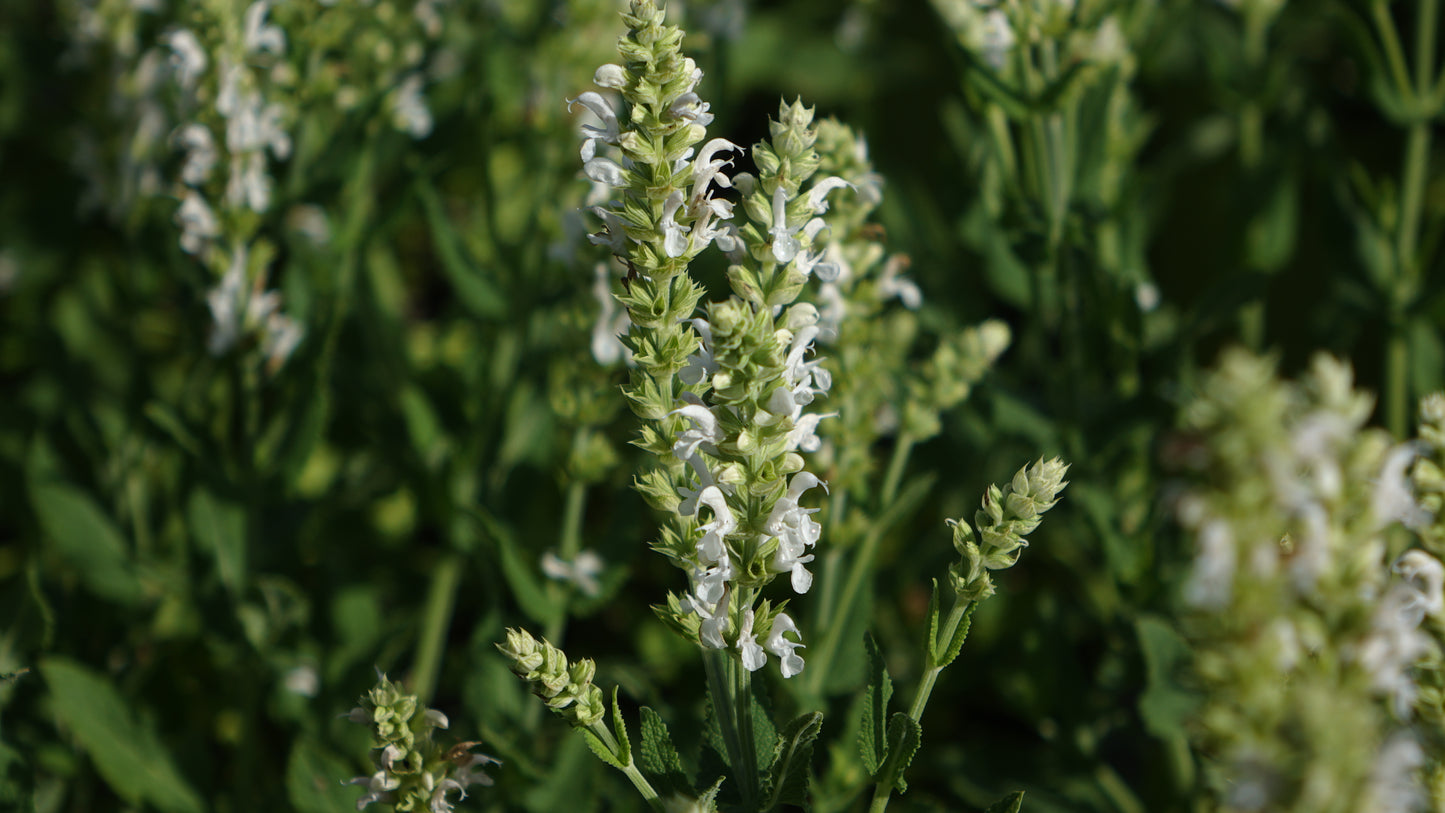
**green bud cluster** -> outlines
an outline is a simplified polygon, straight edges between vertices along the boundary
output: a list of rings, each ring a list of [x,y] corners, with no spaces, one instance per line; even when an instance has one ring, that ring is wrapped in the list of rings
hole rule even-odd
[[[358,810],[373,802],[390,803],[395,811],[438,811],[452,809],[445,795],[454,790],[464,795],[469,784],[492,785],[492,779],[477,769],[490,764],[501,764],[491,756],[469,752],[476,742],[465,742],[449,746],[435,740],[434,732],[449,727],[447,717],[438,711],[420,708],[417,697],[379,674],[378,682],[348,716],[352,721],[370,725],[373,731],[376,771],[373,775],[357,777],[346,783],[368,786],[368,793],[358,801]]]
[[[950,581],[959,598],[966,601],[980,601],[994,594],[994,587],[987,571],[1006,569],[1016,564],[1027,541],[1025,537],[1036,529],[1042,520],[1042,515],[1056,504],[1060,493],[1067,484],[1064,478],[1069,466],[1057,457],[1021,468],[1006,486],[990,485],[974,518],[972,527],[963,520],[948,520],[954,531],[953,544],[961,559],[950,566]]]
[[[1419,408],[1419,437],[1423,447],[1421,457],[1417,459],[1411,472],[1411,480],[1421,507],[1431,519],[1418,530],[1425,547],[1438,556],[1445,553],[1445,394],[1435,393],[1422,398]]]
[[[506,642],[497,644],[497,648],[509,659],[511,671],[529,684],[532,693],[543,700],[548,707],[566,719],[574,727],[580,728],[590,726],[602,720],[607,710],[601,691],[592,681],[595,674],[595,664],[590,658],[569,663],[564,653],[543,640],[539,641],[525,630],[508,628]]]

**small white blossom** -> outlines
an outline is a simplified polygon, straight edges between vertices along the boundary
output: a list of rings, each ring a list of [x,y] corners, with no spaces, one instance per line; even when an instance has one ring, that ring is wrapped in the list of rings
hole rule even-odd
[[[622,66],[608,63],[599,67],[594,74],[594,84],[602,88],[615,89],[623,89],[626,84],[626,71]]]
[[[433,126],[433,119],[423,94],[424,78],[420,73],[413,73],[406,77],[398,86],[391,99],[393,125],[410,135],[415,139],[423,139],[431,133]]]
[[[1412,813],[1428,809],[1428,796],[1419,776],[1427,761],[1423,750],[1413,734],[1406,731],[1398,731],[1390,736],[1381,748],[1373,764],[1366,795],[1368,802],[1362,809],[1375,813]]]
[[[743,613],[738,636],[738,646],[743,666],[749,671],[756,671],[764,666],[766,662],[766,655],[763,649],[757,642],[756,635],[752,632],[755,619],[755,611],[750,608]]]
[[[1191,605],[1208,609],[1220,609],[1227,603],[1231,595],[1237,555],[1233,533],[1227,523],[1217,518],[1206,522],[1198,533],[1196,557],[1185,587],[1185,600]]]
[[[302,664],[291,669],[284,675],[283,684],[287,691],[303,697],[315,697],[319,690],[319,678],[316,668],[310,665]]]
[[[1445,608],[1445,597],[1442,593],[1442,588],[1445,584],[1445,568],[1439,560],[1423,550],[1413,549],[1404,553],[1392,568],[1402,578],[1402,584],[1410,590],[1405,605],[1411,623],[1418,626],[1426,616],[1438,616]]]
[[[267,0],[256,0],[248,8],[244,16],[244,28],[243,43],[247,52],[252,53],[268,52],[279,56],[285,52],[285,34],[279,27],[265,22],[265,17],[270,4]]]
[[[219,224],[212,210],[202,197],[194,191],[188,191],[183,195],[176,219],[182,230],[180,244],[187,253],[199,254],[211,240],[219,236]]]
[[[803,647],[803,643],[790,641],[784,637],[784,633],[790,632],[802,639],[799,631],[790,617],[785,613],[780,613],[775,617],[764,647],[780,659],[783,678],[790,678],[800,673],[804,667],[803,658],[795,653],[795,649]]]
[[[592,550],[583,550],[570,562],[562,559],[550,551],[543,555],[541,566],[544,574],[553,579],[573,584],[586,596],[595,597],[600,593],[601,586],[598,580],[604,569],[604,560]]]
[[[368,792],[357,800],[356,808],[359,812],[373,802],[389,803],[394,799],[390,792],[398,788],[400,784],[400,779],[391,776],[385,771],[379,771],[370,776],[358,776],[344,783],[350,785],[367,785]]]
[[[680,434],[673,447],[673,453],[680,460],[687,460],[697,453],[699,448],[708,453],[716,455],[716,444],[722,442],[725,438],[716,415],[699,401],[680,408],[671,414],[680,415],[692,422],[693,428],[686,430]]]
[[[969,46],[978,51],[986,63],[996,70],[1002,70],[1008,54],[1014,46],[1017,40],[1016,36],[1005,12],[999,9],[992,9],[984,14],[978,25],[971,31]]]
[[[217,154],[211,132],[208,128],[201,124],[193,122],[182,127],[174,137],[177,145],[186,151],[186,157],[181,176],[185,183],[192,186],[199,186],[208,180],[217,161]]]
[[[627,333],[631,324],[627,310],[619,306],[612,293],[606,264],[598,263],[594,269],[593,295],[599,305],[599,313],[591,331],[591,351],[594,358],[600,364],[609,365],[621,360],[631,364],[631,350],[620,340],[620,336]]]
[[[578,98],[567,101],[569,113],[573,104],[580,104],[603,125],[599,127],[584,122],[581,126],[584,139],[581,149],[581,157],[584,163],[592,161],[595,155],[598,142],[609,145],[617,145],[620,137],[620,128],[616,114],[609,102],[599,93],[590,91],[582,93]]]
[[[1401,444],[1393,449],[1387,456],[1379,474],[1372,496],[1372,506],[1375,517],[1382,525],[1397,521],[1410,528],[1421,528],[1431,520],[1429,512],[1419,505],[1411,487],[1408,472],[1410,465],[1418,455],[1418,448],[1413,444]]]
[[[170,64],[181,86],[188,89],[193,88],[200,75],[205,71],[208,63],[206,52],[194,33],[186,29],[177,29],[163,34],[162,39],[171,49]]]
[[[914,282],[901,276],[900,273],[907,264],[906,258],[899,255],[893,255],[885,262],[877,282],[877,290],[880,297],[885,300],[896,296],[904,306],[910,310],[916,310],[921,306],[922,300],[921,290]]]

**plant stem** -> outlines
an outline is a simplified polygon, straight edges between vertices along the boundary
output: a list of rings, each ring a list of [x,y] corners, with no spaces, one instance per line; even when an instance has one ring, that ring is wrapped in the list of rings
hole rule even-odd
[[[938,677],[946,665],[935,665],[931,663],[922,676],[909,711],[909,716],[916,722],[921,722],[922,715]],[[954,606],[937,639],[929,642],[930,649],[937,648],[937,641],[951,641],[972,603],[965,601],[956,601]],[[877,785],[869,809],[870,813],[881,813],[887,808],[893,787],[893,780],[889,778]]]
[[[412,672],[412,687],[422,705],[428,704],[433,696],[462,571],[460,554],[448,551],[437,563],[433,571],[424,614],[414,668]]]
[[[665,808],[657,792],[650,784],[646,778],[637,768],[634,760],[630,759],[620,768],[653,810],[662,812]],[[613,755],[620,760],[619,747],[613,735],[606,725],[600,722],[596,722],[588,726],[588,730],[599,738]]]
[[[745,809],[752,810],[751,806],[757,795],[755,767],[745,761],[738,725],[739,720],[734,693],[734,684],[729,675],[734,663],[726,650],[709,649],[704,652],[704,660],[715,718],[725,743],[729,763],[741,787]]]
[[[829,603],[829,608],[836,608],[840,614],[846,614],[853,605],[866,578],[872,571],[872,565],[883,534],[881,520],[896,496],[906,464],[914,444],[913,438],[905,432],[898,436],[884,480],[877,509],[874,515],[875,522],[864,537],[851,564],[848,575],[838,599]],[[820,699],[823,689],[823,682],[829,674],[847,624],[845,617],[828,618],[824,637],[811,659],[807,695]]]

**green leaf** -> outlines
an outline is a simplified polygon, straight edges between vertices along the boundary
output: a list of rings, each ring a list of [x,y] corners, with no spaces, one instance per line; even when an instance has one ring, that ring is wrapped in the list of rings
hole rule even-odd
[[[75,662],[59,657],[48,657],[41,662],[40,671],[50,691],[53,711],[91,758],[100,774],[117,794],[134,805],[143,800],[168,813],[200,813],[203,809],[202,801],[180,775],[151,730],[137,724],[119,693],[106,678]]]
[[[900,793],[907,792],[907,783],[902,774],[910,764],[921,742],[921,726],[908,715],[902,712],[895,712],[890,719],[887,731],[888,753],[887,760],[882,773],[882,781],[889,785],[897,787]]]
[[[233,594],[238,594],[247,584],[246,516],[242,507],[232,502],[222,500],[203,487],[198,487],[191,495],[188,505],[187,516],[192,532],[201,543],[200,547],[214,559],[217,574],[225,587]]]
[[[978,604],[971,604],[965,611],[950,640],[946,643],[940,642],[942,649],[936,660],[935,666],[940,669],[947,666],[956,659],[965,641],[971,626],[971,617]]]
[[[595,734],[589,728],[582,728],[581,731],[589,747],[595,755],[605,763],[619,770],[625,770],[625,763],[619,760],[609,747]]]
[[[865,648],[867,652],[867,665],[868,681],[863,703],[859,735],[859,744],[864,766],[870,775],[877,775],[888,756],[888,743],[886,727],[887,710],[892,691],[892,685],[883,656],[870,632],[865,634]]]
[[[810,777],[813,746],[821,730],[823,714],[815,711],[798,717],[785,726],[779,739],[771,770],[772,803],[769,810],[779,804],[806,806],[808,801],[808,786]]]
[[[625,719],[622,714],[619,701],[619,688],[614,685],[612,693],[612,701],[613,731],[618,744],[618,758],[624,765],[631,765],[632,761],[630,740],[626,727]]]
[[[294,745],[288,758],[285,782],[291,808],[299,813],[332,813],[350,808],[355,803],[358,791],[341,783],[353,771],[348,764],[309,738],[302,738]]]
[[[522,548],[508,527],[479,507],[474,506],[464,509],[467,515],[477,522],[496,545],[502,567],[502,573],[514,598],[524,612],[535,622],[545,626],[555,617],[559,609],[537,577],[537,565],[535,556],[529,559],[523,557]]]
[[[705,791],[698,797],[698,801],[695,809],[703,813],[712,813],[717,810],[716,799],[726,779],[725,777],[720,777]]]
[[[1142,616],[1136,620],[1136,630],[1145,665],[1146,687],[1138,702],[1138,708],[1146,729],[1152,734],[1165,740],[1184,736],[1185,722],[1195,708],[1196,698],[1180,686],[1177,676],[1187,665],[1191,657],[1190,645],[1164,620],[1154,616]]]
[[[646,705],[640,708],[641,742],[638,757],[639,768],[658,786],[659,793],[665,796],[689,791],[692,787],[688,781],[678,752],[665,723],[659,714]]]
[[[448,445],[446,436],[439,419],[429,400],[418,386],[405,386],[399,396],[402,415],[414,448],[421,460],[430,468],[434,468],[440,463]]]
[[[127,550],[127,545],[119,530],[94,500],[78,488],[58,480],[32,476],[29,490],[32,504],[45,534],[55,551],[72,565],[89,590],[99,596],[123,605],[137,605],[143,598],[142,588]]]
[[[754,745],[754,752],[756,759],[756,771],[759,776],[765,776],[772,762],[773,755],[778,743],[778,734],[773,719],[771,700],[766,692],[762,681],[754,680],[751,684],[751,711]]]
[[[1012,793],[990,806],[984,813],[1019,813],[1021,808],[1024,795],[1024,791],[1017,791]]]
[[[928,609],[929,624],[926,642],[926,657],[929,668],[936,667],[939,659],[939,646],[937,638],[941,611],[941,601],[937,579],[931,579],[932,587]]]
[[[471,313],[485,317],[499,317],[506,314],[507,306],[503,294],[467,255],[464,243],[447,216],[440,195],[429,179],[418,176],[415,188],[424,210],[441,263],[441,268],[461,303]]]

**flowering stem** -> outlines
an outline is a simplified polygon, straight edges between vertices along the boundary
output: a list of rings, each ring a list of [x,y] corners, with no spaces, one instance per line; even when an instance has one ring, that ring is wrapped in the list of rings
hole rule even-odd
[[[445,641],[453,612],[462,570],[460,554],[449,552],[436,565],[432,574],[411,683],[413,690],[423,705],[429,703],[434,691]]]
[[[580,548],[580,528],[585,501],[586,485],[583,481],[574,479],[569,485],[565,500],[559,544],[559,558],[569,562],[575,561]],[[554,580],[548,583],[547,590],[550,603],[557,609],[545,627],[545,640],[562,647],[567,619],[568,606],[571,595],[568,585]],[[533,730],[540,719],[543,706],[539,704],[529,704],[524,718],[528,730]],[[582,431],[578,429],[574,442],[580,437]]]
[[[745,809],[751,810],[757,795],[756,785],[755,762],[746,762],[739,724],[741,718],[737,710],[737,703],[745,700],[734,696],[734,682],[730,678],[730,671],[735,665],[726,650],[709,649],[703,654],[710,692],[713,701],[714,713],[727,750],[728,761],[741,787]]]
[[[603,722],[598,721],[588,725],[588,730],[598,738],[618,760],[622,771],[628,778],[653,810],[662,812],[665,808],[657,792],[650,784],[646,778],[637,768],[634,760],[630,759],[622,764],[620,750],[612,733]]]
[[[921,722],[922,715],[938,677],[946,666],[931,664],[922,676],[908,715],[916,722]],[[952,639],[972,603],[971,601],[957,600],[943,628],[939,633],[938,641],[948,641]],[[879,783],[876,789],[869,808],[870,813],[880,813],[886,809],[893,789],[892,780]],[[935,648],[936,642],[930,641],[929,646],[930,650]]]

